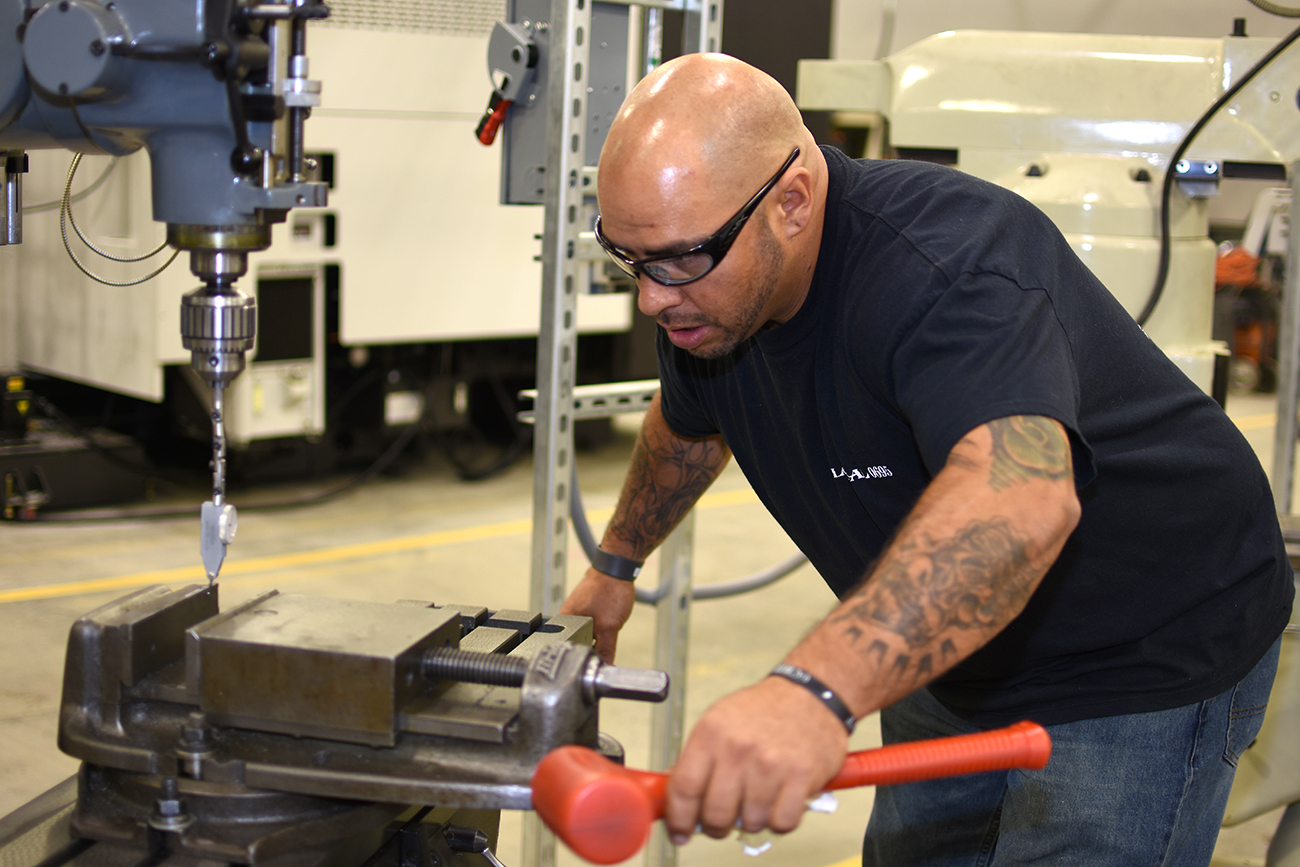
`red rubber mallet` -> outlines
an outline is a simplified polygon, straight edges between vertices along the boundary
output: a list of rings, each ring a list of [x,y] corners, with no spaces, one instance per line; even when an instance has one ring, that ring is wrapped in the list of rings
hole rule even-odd
[[[551,752],[540,761],[532,778],[532,805],[547,826],[579,856],[595,864],[614,864],[632,857],[645,845],[652,822],[663,816],[667,774],[627,769],[582,746],[563,746]],[[1027,720],[1005,728],[965,735],[898,744],[852,753],[824,789],[831,790],[867,785],[886,785],[1009,768],[1042,769],[1051,757],[1051,739],[1044,728]]]

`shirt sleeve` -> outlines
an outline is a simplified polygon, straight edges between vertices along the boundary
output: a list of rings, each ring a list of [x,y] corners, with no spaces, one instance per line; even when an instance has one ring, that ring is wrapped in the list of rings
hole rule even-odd
[[[891,375],[897,403],[910,425],[928,471],[937,475],[955,444],[970,431],[990,421],[1015,415],[1048,416],[1062,423],[1070,435],[1077,487],[1083,487],[1094,479],[1095,468],[1091,449],[1079,429],[1080,390],[1072,349],[1047,290],[1023,288],[1005,276],[984,272],[964,275],[947,286],[904,327],[892,359]]]

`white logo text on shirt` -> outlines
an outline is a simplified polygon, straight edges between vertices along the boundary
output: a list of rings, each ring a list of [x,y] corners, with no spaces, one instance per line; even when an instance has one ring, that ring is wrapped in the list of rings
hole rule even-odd
[[[844,479],[850,482],[862,480],[887,478],[893,475],[892,471],[886,466],[871,466],[863,469],[855,468],[830,468],[833,479]]]

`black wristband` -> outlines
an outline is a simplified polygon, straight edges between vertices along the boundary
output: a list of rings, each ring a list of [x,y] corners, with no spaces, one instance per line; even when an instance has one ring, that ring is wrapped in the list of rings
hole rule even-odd
[[[591,558],[591,566],[605,574],[618,579],[631,582],[636,579],[644,565],[644,561],[636,561],[613,554],[597,547]]]
[[[857,720],[844,702],[828,687],[815,677],[803,669],[783,663],[773,668],[771,675],[781,677],[806,688],[815,696],[833,713],[837,716],[850,734],[854,732]]]

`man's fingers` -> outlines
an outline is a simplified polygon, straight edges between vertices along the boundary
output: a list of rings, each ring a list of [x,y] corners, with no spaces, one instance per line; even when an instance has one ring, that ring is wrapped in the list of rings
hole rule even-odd
[[[743,775],[744,763],[736,761],[725,761],[714,765],[713,773],[707,782],[699,816],[699,824],[707,835],[714,838],[726,838],[735,828],[747,793]]]
[[[589,569],[584,578],[569,595],[558,613],[591,617],[594,622],[594,632],[597,653],[604,662],[613,663],[619,631],[630,616],[635,600],[635,589],[631,583],[606,576],[594,569]]]
[[[615,659],[617,642],[619,631],[618,627],[602,629],[598,627],[595,632],[595,650],[602,661],[608,664],[613,664]]]
[[[686,746],[672,770],[668,782],[664,821],[674,845],[684,845],[700,824],[700,809],[713,768],[710,751],[693,749],[689,738]]]
[[[816,792],[809,792],[807,780],[791,779],[783,785],[775,798],[766,820],[767,826],[777,833],[788,833],[796,829],[806,812],[808,800]]]

